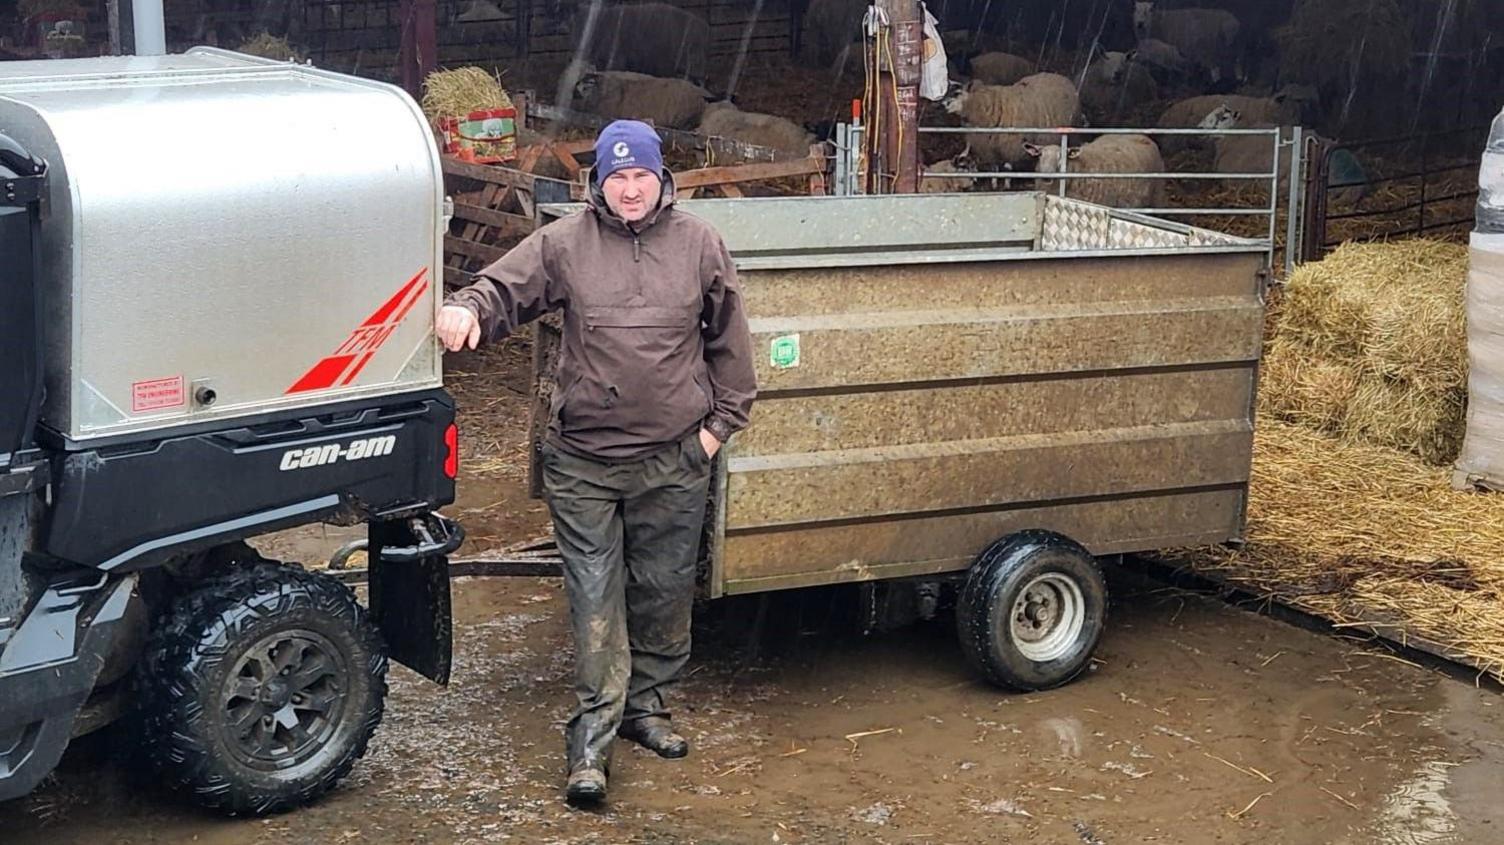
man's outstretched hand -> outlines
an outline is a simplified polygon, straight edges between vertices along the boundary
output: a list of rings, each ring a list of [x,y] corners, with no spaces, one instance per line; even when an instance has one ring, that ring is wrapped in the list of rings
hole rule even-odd
[[[472,350],[477,347],[481,334],[480,325],[474,313],[468,308],[462,306],[446,305],[441,308],[436,324],[436,334],[447,350],[452,352],[457,351],[466,346]]]

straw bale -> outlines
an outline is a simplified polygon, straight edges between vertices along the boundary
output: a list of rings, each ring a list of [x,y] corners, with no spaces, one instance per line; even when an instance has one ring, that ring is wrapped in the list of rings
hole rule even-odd
[[[1338,430],[1357,391],[1360,379],[1356,368],[1344,362],[1322,360],[1314,356],[1303,345],[1276,337],[1265,353],[1261,371],[1260,388],[1260,410],[1286,421],[1325,431]]]
[[[1460,389],[1436,392],[1422,390],[1406,383],[1369,376],[1360,380],[1340,427],[1341,435],[1350,442],[1362,442],[1408,452],[1436,466],[1450,465],[1460,453],[1465,428],[1466,392]]]
[[[269,59],[284,61],[302,62],[306,58],[298,51],[292,47],[288,39],[271,35],[270,33],[262,32],[246,40],[237,48],[238,52]]]
[[[425,114],[433,123],[444,117],[462,117],[476,111],[511,108],[513,104],[497,75],[477,67],[465,67],[456,69],[432,72],[425,80],[422,107]]]
[[[1343,245],[1326,259],[1302,266],[1283,288],[1278,319],[1272,331],[1261,380],[1261,408],[1270,415],[1344,437],[1351,442],[1365,442],[1408,451],[1435,464],[1450,464],[1460,450],[1465,425],[1467,353],[1463,300],[1468,255],[1465,248],[1443,242],[1412,240],[1392,243]]]

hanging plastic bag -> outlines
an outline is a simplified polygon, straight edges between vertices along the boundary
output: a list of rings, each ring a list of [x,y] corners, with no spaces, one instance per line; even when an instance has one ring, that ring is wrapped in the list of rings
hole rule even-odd
[[[923,58],[920,88],[920,96],[931,101],[939,101],[945,97],[949,88],[948,69],[948,59],[938,29],[938,21],[929,11],[927,7],[922,5],[924,15],[923,34]]]

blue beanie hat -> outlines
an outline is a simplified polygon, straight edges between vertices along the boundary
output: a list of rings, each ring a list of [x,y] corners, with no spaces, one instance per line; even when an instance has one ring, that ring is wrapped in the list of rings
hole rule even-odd
[[[600,133],[595,142],[595,178],[597,185],[602,184],[607,177],[618,170],[637,167],[648,169],[655,174],[661,175],[663,164],[660,138],[650,125],[634,120],[617,120],[606,126]]]

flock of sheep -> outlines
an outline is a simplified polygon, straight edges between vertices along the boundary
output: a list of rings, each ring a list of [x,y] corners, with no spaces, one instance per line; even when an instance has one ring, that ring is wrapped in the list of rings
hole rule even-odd
[[[992,129],[1122,125],[1167,101],[1154,125],[1161,128],[1212,129],[1286,126],[1308,121],[1317,104],[1315,88],[1288,84],[1271,95],[1193,94],[1197,90],[1233,88],[1247,80],[1240,44],[1240,21],[1229,12],[1213,9],[1160,10],[1149,0],[1133,3],[1133,44],[1126,50],[1095,52],[1076,78],[1042,71],[1028,58],[995,50],[979,50],[973,33],[948,33],[942,36],[967,82],[953,83],[943,109],[969,127]],[[590,22],[584,3],[573,19],[576,33],[590,33],[575,58],[583,67],[572,94],[580,108],[606,118],[633,116],[663,126],[733,139],[795,156],[805,156],[817,138],[810,128],[781,116],[746,111],[706,89],[711,31],[702,17],[665,2],[596,7]],[[1187,135],[1106,134],[1067,151],[1070,171],[1138,174],[1165,171],[1165,158],[1190,146],[1211,147],[1214,172],[1230,174],[1269,172],[1275,167],[1274,146],[1267,135],[1198,136]],[[954,158],[927,164],[928,176],[923,191],[956,191],[972,187],[967,171],[1059,172],[1062,168],[1059,134],[970,133],[966,151]],[[860,22],[867,0],[811,0],[804,19],[804,39],[816,61],[843,61],[860,43]],[[1069,179],[1066,195],[1121,207],[1163,207],[1164,179]]]
[[[578,108],[607,119],[630,117],[647,120],[660,127],[694,131],[768,148],[789,156],[807,156],[816,137],[802,125],[776,115],[744,111],[728,99],[717,97],[704,87],[709,66],[710,28],[702,17],[668,3],[652,2],[618,6],[581,4],[572,14],[572,30],[583,42],[575,57],[577,82],[571,93]]]

